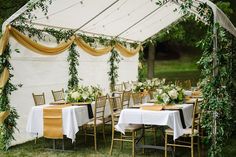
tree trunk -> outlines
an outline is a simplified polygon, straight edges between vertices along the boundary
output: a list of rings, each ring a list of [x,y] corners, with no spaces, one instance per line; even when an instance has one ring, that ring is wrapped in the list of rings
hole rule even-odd
[[[155,58],[155,46],[151,44],[150,43],[148,54],[148,78],[150,79],[154,77],[154,72]]]

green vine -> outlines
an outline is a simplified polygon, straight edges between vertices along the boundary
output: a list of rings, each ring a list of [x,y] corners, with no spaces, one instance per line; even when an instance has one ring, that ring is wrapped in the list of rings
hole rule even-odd
[[[69,54],[67,60],[69,64],[69,75],[70,77],[68,81],[68,90],[73,89],[77,87],[79,82],[78,75],[77,67],[79,66],[78,57],[80,56],[78,52],[76,50],[76,45],[73,43],[70,48],[69,50]]]
[[[17,131],[16,125],[17,125],[16,121],[19,117],[15,109],[15,108],[10,106],[9,96],[13,91],[17,90],[17,86],[12,84],[10,81],[13,76],[14,75],[10,74],[10,77],[4,88],[0,90],[0,111],[10,111],[10,114],[4,122],[0,127],[0,149],[2,150],[6,150],[9,148],[10,144],[11,141],[14,140],[14,136],[13,135],[15,131],[16,129]],[[4,52],[0,57],[1,66],[0,67],[1,74],[3,70],[6,66],[9,70],[13,70],[13,68],[9,62],[11,50],[9,45],[8,44]]]
[[[231,85],[230,74],[230,69],[228,68],[229,64],[230,54],[230,45],[228,41],[228,37],[227,32],[218,26],[218,51],[216,52],[217,66],[218,72],[215,77],[213,74],[214,69],[213,66],[214,54],[212,53],[213,45],[212,39],[213,39],[212,27],[209,28],[207,35],[203,40],[199,42],[199,46],[203,49],[203,55],[199,62],[198,62],[202,70],[201,74],[205,77],[202,81],[201,84],[203,95],[205,101],[201,106],[202,110],[204,111],[202,115],[202,126],[207,133],[207,142],[210,146],[209,156],[213,157],[214,156],[221,156],[223,147],[225,142],[229,136],[231,132],[232,120],[232,104],[229,92],[227,86]],[[217,120],[213,119],[216,118]]]
[[[110,66],[110,70],[108,72],[110,84],[110,88],[111,92],[114,91],[114,85],[115,85],[118,78],[118,73],[119,65],[118,65],[121,60],[121,58],[117,51],[114,49],[113,48],[110,54],[110,57],[108,61],[108,62]]]
[[[144,53],[142,50],[139,52],[139,56],[138,61],[139,59],[138,68],[138,81],[141,82],[145,81],[146,77],[145,75],[144,60]]]

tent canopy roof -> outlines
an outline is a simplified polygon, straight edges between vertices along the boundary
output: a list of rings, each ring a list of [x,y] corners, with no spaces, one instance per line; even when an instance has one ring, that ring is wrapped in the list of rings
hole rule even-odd
[[[46,27],[51,27],[63,29],[72,29],[79,33],[80,33],[92,36],[102,36],[112,38],[118,38],[122,40],[126,40],[132,42],[142,42],[149,38],[178,20],[184,16],[178,9],[183,0],[165,0],[161,6],[157,5],[155,0],[139,0],[137,1],[131,0],[70,0],[53,0],[51,5],[48,5],[48,14],[46,17],[40,8],[35,10],[31,13],[38,18],[32,21],[35,27],[41,28]],[[236,29],[225,14],[213,3],[208,0],[194,0],[194,6],[189,11],[197,15],[196,7],[201,3],[204,2],[211,7],[215,16],[215,20],[223,27],[236,37]],[[27,10],[27,4],[3,23],[3,31],[7,24],[11,23],[16,18]],[[37,2],[39,0],[35,0],[33,3]]]

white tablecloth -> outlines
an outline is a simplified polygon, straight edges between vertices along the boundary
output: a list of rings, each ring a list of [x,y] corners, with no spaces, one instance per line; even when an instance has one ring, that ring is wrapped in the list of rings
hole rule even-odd
[[[62,118],[63,130],[63,134],[67,136],[67,138],[68,138],[72,139],[72,143],[74,140],[75,142],[76,134],[79,130],[79,126],[81,126],[85,124],[90,121],[88,114],[87,106],[69,106],[71,107],[66,107],[62,109]],[[51,105],[47,104],[46,105],[36,106],[32,107],[28,117],[28,121],[27,123],[26,130],[30,135],[39,137],[43,136],[43,108]],[[105,117],[109,116],[111,112],[110,111],[110,106],[108,101],[107,101],[105,109]],[[95,106],[95,102],[92,102],[92,107],[94,113]]]
[[[86,106],[69,106],[71,107],[66,107],[62,109],[62,116],[63,134],[65,135],[69,138],[72,139],[72,143],[74,140],[75,142],[76,134],[79,130],[79,126],[81,126],[86,123],[90,121],[88,115],[88,111]],[[39,106],[36,106],[32,107],[32,108],[29,115],[27,124],[26,129],[27,132],[34,136],[38,134],[39,137],[43,136],[43,108],[46,107],[51,106],[49,105],[43,105]]]
[[[167,110],[157,111],[153,111],[137,109],[124,109],[123,111],[122,109],[119,119],[118,124],[115,126],[116,130],[122,132],[124,135],[125,131],[125,128],[130,124],[142,124],[151,125],[168,126],[174,130],[174,134],[173,138],[174,140],[184,134],[184,130],[181,122],[180,117],[179,111]],[[191,104],[183,104],[183,109],[182,107],[185,122],[186,126],[187,129],[191,126],[193,105]]]

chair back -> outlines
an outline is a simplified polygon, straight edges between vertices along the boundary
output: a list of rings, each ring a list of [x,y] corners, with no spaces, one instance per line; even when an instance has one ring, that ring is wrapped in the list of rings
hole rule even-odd
[[[102,119],[104,119],[105,109],[106,104],[107,96],[97,96],[95,100],[95,104],[94,117],[94,123],[96,127],[96,119],[104,120]]]
[[[33,93],[32,94],[34,100],[35,106],[42,105],[46,104],[45,103],[45,97],[44,93],[40,94],[37,94],[37,95]]]
[[[114,90],[117,92],[123,92],[124,89],[123,84],[115,84],[114,86]]]
[[[185,80],[182,85],[182,88],[187,90],[191,90],[191,85],[192,87],[191,82],[191,80]]]
[[[193,107],[192,118],[192,132],[190,133],[194,134],[194,129],[197,129],[199,132],[200,123],[201,115],[201,111],[198,104],[198,99],[196,99],[196,100]]]
[[[115,126],[118,122],[119,118],[118,116],[114,116],[114,111],[115,111],[118,109],[116,108],[117,104],[121,102],[121,97],[119,96],[112,97],[108,96],[110,106],[111,118],[112,126],[113,130]]]
[[[123,91],[121,101],[122,106],[121,104],[122,109],[127,108],[128,108],[130,103],[131,93],[130,91]]]
[[[137,105],[142,104],[142,96],[140,92],[134,92],[136,93],[132,93],[132,95],[133,105]]]
[[[62,87],[62,90],[56,90],[58,91],[52,90],[51,91],[55,102],[56,101],[65,100],[64,90]]]
[[[124,88],[126,91],[127,91],[131,90],[132,84],[131,84],[128,82],[123,82]]]
[[[149,90],[148,92],[151,100],[154,99],[154,94],[156,90]]]

